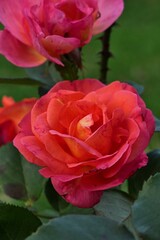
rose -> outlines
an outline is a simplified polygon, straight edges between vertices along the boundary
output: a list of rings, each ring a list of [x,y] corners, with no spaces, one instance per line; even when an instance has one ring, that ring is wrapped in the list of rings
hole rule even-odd
[[[32,98],[30,99],[25,99],[19,102],[16,102],[12,99],[14,98],[4,96],[2,99],[3,107],[0,107],[0,146],[1,146],[9,142],[11,142],[16,135],[19,129],[18,126],[18,124],[22,119],[30,110],[31,108],[34,104],[36,100]]]
[[[151,111],[147,109],[143,101],[134,88],[127,84],[116,81],[106,86],[97,80],[92,79],[58,82],[49,92],[38,100],[31,111],[22,121],[20,125],[21,130],[14,140],[15,145],[28,161],[33,163],[42,167],[40,173],[47,178],[51,178],[52,183],[57,192],[70,203],[79,207],[91,207],[99,201],[103,190],[114,187],[120,184],[139,168],[147,164],[147,157],[144,151],[149,142],[154,130],[154,119]]]
[[[60,56],[68,53],[79,47],[81,47],[89,42],[92,36],[103,31],[115,22],[122,12],[123,8],[123,0],[43,0],[36,0],[32,1],[28,0],[18,0],[14,1],[8,0],[2,0],[0,6],[0,22],[5,26],[4,30],[0,31],[0,54],[2,54],[11,62],[16,65],[24,67],[31,67],[39,65],[43,63],[48,59],[58,64],[63,65],[60,59]]]

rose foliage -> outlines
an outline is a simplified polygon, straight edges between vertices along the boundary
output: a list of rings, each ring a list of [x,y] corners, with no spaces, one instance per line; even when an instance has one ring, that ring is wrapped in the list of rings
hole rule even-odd
[[[0,146],[1,146],[9,142],[11,142],[18,132],[19,129],[18,124],[26,114],[30,111],[36,100],[33,98],[29,99],[25,99],[19,102],[15,102],[13,98],[5,96],[2,98],[2,102],[3,106],[1,107],[0,108]]]
[[[146,108],[145,104],[134,88],[127,84],[116,81],[106,86],[97,80],[93,79],[85,79],[71,82],[67,81],[59,82],[45,95],[37,101],[31,111],[22,121],[20,125],[21,130],[14,140],[15,145],[28,161],[42,167],[40,172],[45,178],[50,178],[55,189],[59,194],[69,202],[79,207],[91,207],[99,201],[102,194],[103,190],[111,188],[120,184],[139,168],[147,164],[147,157],[144,151],[149,142],[154,130],[154,119],[150,110]]]
[[[123,9],[123,0],[41,0],[36,0],[32,1],[28,0],[18,0],[14,1],[10,0],[2,0],[0,6],[0,22],[4,25],[5,29],[0,31],[0,54],[2,54],[11,62],[16,65],[23,67],[31,67],[39,65],[45,62],[47,59],[63,66],[60,56],[70,52],[77,48],[81,47],[88,43],[94,35],[102,32],[114,23],[121,14]]]

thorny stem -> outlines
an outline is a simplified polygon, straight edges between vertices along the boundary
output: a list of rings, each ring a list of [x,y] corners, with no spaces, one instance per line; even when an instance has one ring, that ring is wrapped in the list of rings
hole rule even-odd
[[[110,51],[110,39],[112,28],[114,25],[111,26],[111,27],[104,31],[104,34],[100,38],[102,42],[102,51],[100,52],[101,56],[100,67],[100,81],[104,83],[107,83],[107,74],[109,69],[108,67],[108,63],[109,59],[112,55]]]

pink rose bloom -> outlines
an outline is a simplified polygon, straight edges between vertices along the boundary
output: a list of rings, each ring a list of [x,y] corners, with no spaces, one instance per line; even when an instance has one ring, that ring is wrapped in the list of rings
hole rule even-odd
[[[46,0],[15,0],[17,1],[9,0],[2,0],[0,4],[0,22],[4,25],[5,29],[0,31],[0,54],[4,55],[9,61],[18,66],[25,67],[30,67],[37,66],[45,62],[47,59],[61,65],[63,65],[60,59],[60,56],[68,53],[79,47],[81,47],[89,42],[94,34],[97,34],[103,31],[113,24],[121,14],[123,10],[123,0]]]
[[[21,130],[14,140],[15,145],[28,161],[42,167],[40,173],[47,178],[51,178],[52,183],[57,192],[67,201],[79,207],[91,207],[99,201],[102,194],[103,190],[111,188],[120,184],[139,168],[147,164],[147,157],[144,151],[148,144],[155,128],[154,119],[151,111],[147,109],[143,101],[134,88],[127,84],[117,81],[105,86],[100,81],[93,79],[85,79],[71,82],[67,81],[59,82],[45,95],[38,100],[30,112],[22,121],[20,125]]]

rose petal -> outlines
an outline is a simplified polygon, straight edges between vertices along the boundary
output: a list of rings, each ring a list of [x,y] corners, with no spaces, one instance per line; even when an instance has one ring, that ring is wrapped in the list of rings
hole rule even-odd
[[[4,96],[2,98],[2,103],[4,107],[11,106],[15,103],[14,99],[12,97]],[[0,108],[0,109],[4,109],[2,108]]]
[[[18,66],[23,67],[31,67],[39,65],[45,62],[46,60],[47,59],[42,56],[35,50],[31,47],[24,44],[17,39],[6,30],[2,30],[4,31],[0,31],[0,54],[3,54],[9,61]]]
[[[14,1],[8,0],[2,0],[0,6],[0,21],[10,33],[12,33],[13,36],[25,44],[29,45],[30,43],[30,39],[27,30],[28,29],[26,24],[27,24],[24,20],[23,11],[26,5],[28,8],[29,2],[30,1],[23,0],[25,1],[18,0]],[[34,4],[37,4],[36,3],[37,0],[35,2]],[[33,5],[33,1],[32,0],[32,3]]]
[[[124,6],[123,0],[98,0],[98,6],[100,14],[100,16],[94,24],[93,33],[94,35],[102,32],[113,24],[118,18],[121,14],[123,10]]]
[[[76,80],[72,82],[68,81],[59,82],[49,91],[52,92],[56,92],[61,89],[64,89],[74,91],[79,91],[85,93],[83,94],[87,94],[93,91],[97,91],[96,90],[104,87],[105,85],[103,84],[99,81],[95,79],[84,79],[82,80]]]
[[[135,108],[138,113],[141,111],[141,110],[137,103],[137,95],[128,91],[122,90],[120,91],[115,93],[112,97],[111,101],[107,104],[108,113],[112,113],[115,109],[122,109],[125,117],[131,117],[134,110],[135,113]]]
[[[12,141],[15,136],[17,132],[16,129],[17,131],[17,129],[14,122],[12,120],[8,120],[2,123],[0,123],[0,146],[1,146],[7,143]]]
[[[53,36],[48,36],[39,40],[40,41],[39,50],[40,53],[45,56],[57,63],[63,65],[59,59],[61,54],[62,55],[71,52],[71,51],[80,46],[80,42],[78,39],[74,38],[65,38],[61,36],[55,35],[51,35]]]
[[[84,167],[85,173],[94,172],[96,172],[98,170],[107,169],[109,168],[118,162],[127,151],[127,150],[129,147],[130,146],[126,143],[117,151],[109,155],[107,155],[100,157],[95,160],[90,160],[82,162],[75,163],[71,163],[67,165],[72,168],[77,167]]]
[[[59,181],[63,181],[64,183],[70,181],[77,179],[82,177],[82,174],[80,168],[79,170],[74,172],[62,164],[60,165],[57,164],[56,168],[51,169],[51,168],[46,167],[39,170],[40,174],[46,178],[54,178]],[[58,170],[57,172],[57,168],[58,166]],[[63,175],[62,173],[63,170]]]
[[[54,178],[51,178],[52,183],[55,189],[65,200],[74,205],[81,208],[89,208],[98,203],[102,195],[102,191],[98,191],[94,192],[89,191],[83,188],[76,180],[66,183],[58,181]]]
[[[54,136],[58,136],[62,138],[68,146],[70,150],[74,157],[78,159],[78,161],[83,160],[83,162],[86,158],[86,161],[89,157],[89,159],[97,157],[99,157],[102,155],[99,152],[92,148],[88,145],[86,144],[82,141],[78,139],[68,135],[59,133],[59,132],[52,130],[48,131]]]
[[[85,143],[89,145],[90,146],[95,149],[103,155],[106,155],[110,153],[110,149],[111,149],[113,143],[112,141],[112,137],[113,131],[111,122],[107,122],[109,123],[103,125],[99,128],[87,139],[86,139]],[[101,141],[98,140],[101,139]]]
[[[19,152],[30,162],[38,165],[39,166],[45,166],[45,164],[43,160],[37,158],[34,153],[35,153],[34,151],[32,152],[29,150],[27,148],[25,144],[23,144],[23,140],[25,137],[26,136],[22,133],[20,133],[14,138],[13,142],[14,146],[18,148]],[[38,143],[37,141],[38,144],[37,146],[39,146],[39,141]],[[33,136],[32,138],[34,138]],[[34,140],[36,141],[38,140]]]

